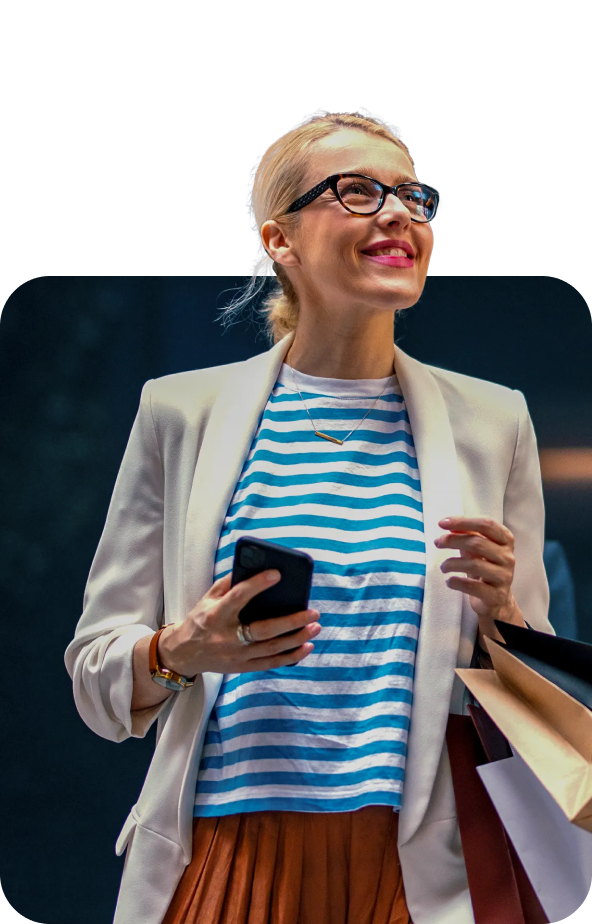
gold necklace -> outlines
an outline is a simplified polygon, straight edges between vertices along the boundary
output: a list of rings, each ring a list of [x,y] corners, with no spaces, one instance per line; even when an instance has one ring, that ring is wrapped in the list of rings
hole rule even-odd
[[[342,439],[335,438],[318,430],[312,418],[296,382],[293,367],[290,366],[294,383],[310,420],[314,431],[314,435],[337,444],[342,445],[358,428],[367,417],[378,401],[383,395],[390,383],[390,378],[380,394],[375,400],[364,416],[352,430]]]

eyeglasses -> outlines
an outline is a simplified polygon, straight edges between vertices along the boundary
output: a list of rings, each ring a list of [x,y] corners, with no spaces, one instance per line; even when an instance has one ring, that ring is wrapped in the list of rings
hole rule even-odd
[[[422,183],[405,183],[390,187],[373,178],[358,174],[336,174],[328,177],[297,199],[290,205],[285,214],[300,210],[312,202],[328,189],[331,189],[342,206],[349,212],[359,215],[369,215],[377,213],[383,206],[388,194],[392,193],[405,205],[411,214],[411,221],[426,223],[435,217],[440,194],[434,189]]]

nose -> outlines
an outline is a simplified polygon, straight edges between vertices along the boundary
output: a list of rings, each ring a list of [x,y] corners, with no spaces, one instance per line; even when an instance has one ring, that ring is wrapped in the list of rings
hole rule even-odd
[[[400,219],[406,218],[410,224],[411,220],[411,214],[405,203],[400,200],[393,192],[388,192],[384,198],[384,201],[378,215],[387,215],[399,218]]]

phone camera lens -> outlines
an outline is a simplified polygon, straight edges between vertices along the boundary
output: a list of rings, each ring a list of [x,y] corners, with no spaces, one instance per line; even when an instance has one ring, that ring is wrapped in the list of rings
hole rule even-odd
[[[240,561],[243,566],[249,568],[263,568],[265,561],[265,553],[261,550],[255,547],[249,546],[244,546],[241,550],[240,557]]]

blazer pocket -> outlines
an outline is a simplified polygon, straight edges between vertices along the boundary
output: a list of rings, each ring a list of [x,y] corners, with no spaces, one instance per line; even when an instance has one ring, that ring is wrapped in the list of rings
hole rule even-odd
[[[121,856],[126,849],[129,841],[139,821],[135,813],[136,805],[134,805],[131,810],[126,820],[116,841],[115,852],[117,856]]]
[[[161,924],[186,865],[182,848],[176,843],[139,823],[131,811],[132,820],[129,827],[127,821],[124,827],[127,837],[127,849],[118,900],[113,924]]]

